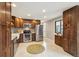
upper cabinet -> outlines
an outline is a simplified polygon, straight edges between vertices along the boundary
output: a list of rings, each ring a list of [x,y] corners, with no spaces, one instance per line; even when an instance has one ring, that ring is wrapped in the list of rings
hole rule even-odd
[[[16,18],[11,18],[13,19],[11,23],[12,27],[22,28],[23,26],[24,21],[23,20],[22,18],[18,18],[14,17]]]
[[[23,27],[23,19],[21,18],[16,18],[15,21],[15,27]]]
[[[19,23],[20,27],[23,27],[24,22],[22,18],[19,18],[19,21],[20,25]]]
[[[41,24],[41,21],[40,20],[36,20],[28,19],[24,19],[24,23],[25,23],[29,24],[27,23],[31,24],[31,28],[35,28],[36,25]]]
[[[15,27],[20,27],[20,22],[19,18],[15,18],[15,19],[14,23]]]
[[[27,23],[31,24],[31,28],[35,28],[36,25],[41,24],[41,21],[39,20],[27,19],[20,18],[13,16],[12,17],[11,26],[14,27],[19,28],[23,28],[24,26],[24,24],[29,24]]]
[[[35,26],[39,24],[40,24],[40,20],[33,20],[31,21],[32,27],[33,28],[37,27]]]

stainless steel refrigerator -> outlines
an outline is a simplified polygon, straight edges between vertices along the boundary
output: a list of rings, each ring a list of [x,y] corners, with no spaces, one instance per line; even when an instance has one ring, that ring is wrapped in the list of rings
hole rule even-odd
[[[36,25],[36,41],[43,41],[43,25]]]

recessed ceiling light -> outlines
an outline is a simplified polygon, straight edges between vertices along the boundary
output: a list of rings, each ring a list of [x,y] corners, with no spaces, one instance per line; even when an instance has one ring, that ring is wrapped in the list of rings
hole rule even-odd
[[[16,6],[13,2],[12,5],[11,3],[12,7],[16,7]]]
[[[31,14],[27,14],[27,16],[31,16]]]
[[[44,13],[47,11],[44,9],[41,11]]]

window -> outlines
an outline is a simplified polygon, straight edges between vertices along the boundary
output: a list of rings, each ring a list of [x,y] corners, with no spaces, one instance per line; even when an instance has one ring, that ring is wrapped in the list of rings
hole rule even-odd
[[[55,33],[59,33],[63,34],[63,21],[61,20],[57,20],[59,21],[55,21]]]
[[[61,34],[63,34],[63,21],[61,19]]]

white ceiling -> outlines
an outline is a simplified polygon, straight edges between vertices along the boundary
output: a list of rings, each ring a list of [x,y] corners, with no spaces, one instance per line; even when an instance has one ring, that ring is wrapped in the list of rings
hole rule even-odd
[[[79,2],[12,2],[17,5],[15,6],[17,7],[12,7],[12,15],[16,16],[17,17],[22,17],[28,19],[33,19],[31,18],[35,19],[38,18],[36,19],[45,20],[49,19],[62,15],[63,11],[73,6],[78,5],[79,5]],[[43,13],[42,10],[45,9],[46,11],[46,13]],[[27,14],[29,14],[30,12],[31,16],[32,17],[27,16]],[[48,17],[44,19],[44,16],[46,16]]]

